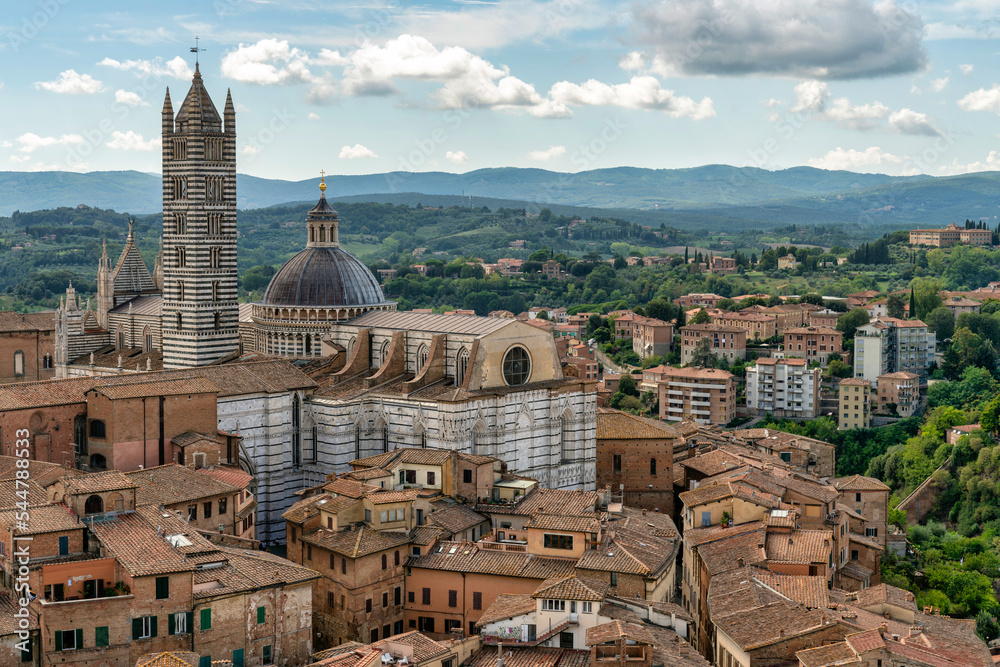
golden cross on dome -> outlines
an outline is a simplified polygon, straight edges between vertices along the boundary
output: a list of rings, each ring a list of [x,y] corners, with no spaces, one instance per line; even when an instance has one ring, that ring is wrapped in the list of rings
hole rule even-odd
[[[319,186],[321,192],[325,192],[326,187],[327,187],[325,183],[325,170],[321,170],[321,182]]]
[[[325,178],[325,170],[321,170],[321,179],[324,178]]]

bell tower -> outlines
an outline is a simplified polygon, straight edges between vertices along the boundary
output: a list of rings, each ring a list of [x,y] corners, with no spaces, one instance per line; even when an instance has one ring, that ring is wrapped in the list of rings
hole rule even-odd
[[[172,369],[207,365],[238,352],[236,173],[235,107],[228,92],[223,117],[219,115],[203,83],[197,63],[192,85],[175,117],[168,88],[162,113],[163,231],[161,261],[163,303],[162,322],[164,369]]]

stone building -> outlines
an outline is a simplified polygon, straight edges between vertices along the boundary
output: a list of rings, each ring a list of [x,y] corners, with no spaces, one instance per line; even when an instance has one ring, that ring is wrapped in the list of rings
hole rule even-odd
[[[54,358],[55,321],[54,314],[50,312],[36,313],[16,313],[8,311],[0,311],[0,383],[5,383],[48,379],[54,376],[55,356]]]
[[[914,229],[909,232],[909,245],[920,245],[938,247],[947,247],[958,244],[992,246],[993,231],[986,229],[967,229],[952,223],[944,228],[936,229]]]
[[[746,356],[746,331],[742,328],[732,327],[711,323],[690,324],[680,329],[681,335],[681,361],[684,365],[690,363],[697,345],[702,338],[710,339],[712,353],[727,360],[730,365],[738,360],[744,360]]]
[[[829,356],[834,353],[843,355],[843,332],[831,327],[810,327],[792,327],[785,329],[782,348],[786,356],[802,358],[808,361],[817,361],[824,369],[828,364]]]
[[[597,415],[597,488],[610,488],[616,495],[621,494],[625,506],[656,511],[673,517],[673,450],[681,437],[671,426],[660,421],[627,414],[620,411],[601,408]]]

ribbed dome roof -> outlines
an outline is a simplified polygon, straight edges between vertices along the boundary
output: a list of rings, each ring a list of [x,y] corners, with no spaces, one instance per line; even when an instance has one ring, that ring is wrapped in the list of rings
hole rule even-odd
[[[280,268],[271,280],[263,298],[263,304],[277,306],[326,307],[374,305],[384,303],[385,297],[375,277],[358,259],[340,247],[309,247],[294,256]]]

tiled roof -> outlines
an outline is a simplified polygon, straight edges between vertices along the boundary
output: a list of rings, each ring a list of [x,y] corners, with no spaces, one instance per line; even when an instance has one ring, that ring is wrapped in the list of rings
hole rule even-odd
[[[676,378],[688,378],[718,380],[731,380],[734,376],[730,372],[718,369],[688,366],[683,368],[672,368],[664,373],[664,379],[668,380]]]
[[[385,652],[387,643],[409,645],[413,651],[413,657],[418,663],[426,661],[449,652],[447,645],[436,641],[417,631],[413,631],[392,636],[371,644],[369,646]]]
[[[835,335],[842,336],[844,333],[832,327],[819,325],[821,326],[809,326],[786,328],[784,331],[785,335],[790,334],[814,334]]]
[[[608,521],[604,539],[597,549],[587,549],[577,563],[578,571],[600,571],[655,576],[664,571],[675,559],[680,547],[680,537],[670,517],[656,512],[643,513],[638,510],[626,508],[622,517]]]
[[[21,513],[16,510],[11,510],[0,512],[0,524],[13,531],[17,535],[30,535],[77,530],[82,530],[84,526],[76,515],[63,504],[50,504],[28,507],[27,529],[16,528],[19,522],[16,516]]]
[[[405,447],[373,456],[351,461],[350,465],[365,468],[376,467],[389,469],[398,464],[405,463],[428,465],[443,465],[449,461],[453,454],[450,450],[431,448],[421,448]]]
[[[593,512],[599,496],[596,492],[577,490],[549,489],[539,488],[526,496],[516,507],[514,513],[523,516],[531,516],[537,513],[559,513],[569,515],[581,515],[587,512]]]
[[[693,547],[749,532],[755,532],[761,530],[761,525],[757,522],[744,522],[746,523],[737,524],[730,527],[717,524],[703,527],[697,526],[684,531],[684,540],[688,547]]]
[[[834,484],[837,489],[841,491],[888,491],[889,487],[879,480],[875,478],[855,474],[851,476],[835,480]]]
[[[63,379],[0,385],[0,411],[26,409],[85,403],[85,392],[104,381],[99,378],[87,377]]]
[[[713,621],[718,629],[723,632],[745,651],[757,648],[822,629],[826,619],[822,610],[807,610],[800,606],[784,600],[779,600],[754,609],[751,613],[740,612],[722,616],[713,616]]]
[[[355,470],[343,473],[344,477],[361,482],[365,482],[369,480],[383,478],[392,476],[392,472],[383,468],[377,467],[369,468]]]
[[[849,378],[840,381],[839,386],[870,386],[871,384],[869,381],[862,378]]]
[[[148,397],[153,396],[170,396],[190,394],[218,393],[218,388],[205,378],[196,376],[188,378],[141,380],[134,379],[127,383],[94,387],[94,391],[112,400]]]
[[[216,479],[237,489],[245,489],[253,482],[253,476],[237,467],[220,465],[210,468],[205,468],[197,469],[197,472],[207,475]]]
[[[138,487],[136,499],[137,505],[151,504],[168,506],[223,495],[233,495],[241,489],[213,476],[207,476],[193,469],[172,463],[127,473],[127,477]]]
[[[142,656],[136,662],[135,667],[197,667],[200,657],[198,653],[178,651],[147,654]]]
[[[745,331],[744,329],[736,327],[731,327],[723,325],[711,323],[703,323],[699,324],[689,324],[680,328],[680,332],[691,331],[706,331],[724,333],[740,333]]]
[[[849,532],[849,541],[857,543],[878,551],[882,551],[883,547],[876,539],[854,532]]]
[[[81,476],[87,474],[82,471],[64,466],[59,464],[35,460],[31,460],[28,467],[29,475],[29,480],[35,482],[42,487],[46,487],[60,478],[64,477]],[[0,456],[0,480],[11,480],[16,479],[18,458],[10,456]]]
[[[768,560],[780,563],[810,564],[827,562],[832,548],[833,531],[821,530],[797,530],[790,533],[772,533],[767,535],[766,550]]]
[[[366,499],[374,505],[378,505],[414,501],[420,493],[419,489],[414,488],[395,491],[383,491],[373,492],[366,495]]]
[[[764,562],[767,558],[766,550],[759,545],[765,544],[765,531],[762,527],[757,530],[731,536],[705,544],[698,547],[698,552],[706,568],[712,576],[748,565]]]
[[[137,513],[123,514],[113,520],[96,523],[91,528],[105,549],[133,576],[146,576],[194,570],[194,566],[186,562],[184,557],[161,537],[155,528]]]
[[[503,655],[504,667],[590,667],[590,652],[585,650],[577,650],[546,647],[526,647],[512,649],[510,655]],[[466,662],[462,667],[497,667],[497,650],[492,647],[484,647]]]
[[[592,646],[622,640],[626,640],[648,645],[656,643],[653,636],[644,624],[626,623],[616,619],[609,622],[588,628],[586,634],[585,645]]]
[[[0,591],[0,638],[6,637],[14,634],[20,629],[19,620],[14,614],[21,609],[16,598],[12,596],[11,592],[5,591]],[[37,630],[39,626],[37,614],[29,608],[28,627],[25,629],[32,630]]]
[[[826,608],[828,604],[827,583],[824,577],[818,576],[798,576],[777,574],[761,568],[751,568],[751,573],[755,581],[775,591],[781,595],[806,607],[814,609]]]
[[[341,478],[336,478],[324,484],[323,488],[340,496],[344,496],[352,498],[360,498],[369,493],[381,490],[380,487],[366,484],[353,480]]]
[[[678,462],[685,468],[696,471],[706,476],[712,476],[741,466],[746,463],[741,457],[722,449],[718,449]]]
[[[377,531],[366,526],[362,526],[356,530],[333,531],[323,528],[301,535],[302,541],[352,558],[356,558],[386,550],[405,547],[409,542],[408,533],[388,531]]]
[[[35,331],[55,330],[55,312],[23,314],[10,311],[0,311],[0,332]]]
[[[91,473],[85,475],[63,478],[66,494],[75,495],[93,493],[98,493],[136,488],[137,484],[122,472],[114,470]]]
[[[818,647],[801,650],[794,654],[800,661],[802,667],[830,667],[844,665],[861,665],[862,661],[848,643],[845,641]]]
[[[861,565],[855,561],[849,561],[840,567],[841,576],[846,576],[857,581],[862,582],[873,574],[874,571]]]
[[[524,527],[545,530],[552,530],[585,533],[597,533],[600,529],[600,520],[596,514],[573,516],[542,514],[534,514]]]
[[[323,493],[311,496],[297,501],[287,510],[281,516],[290,522],[300,524],[304,523],[310,518],[319,514],[319,509],[318,502],[324,499],[328,501],[334,497],[330,494]]]
[[[446,501],[434,502],[435,510],[426,516],[426,522],[442,527],[454,535],[488,521],[488,518],[478,513],[468,506],[463,504]]]
[[[438,570],[464,572],[535,579],[546,579],[573,575],[574,564],[572,560],[542,557],[533,554],[484,550],[474,543],[448,542],[439,542],[438,548],[410,561],[410,567]]]
[[[530,594],[500,594],[489,607],[485,609],[476,624],[481,627],[487,624],[512,618],[521,615],[533,613],[536,609],[536,602]]]
[[[609,584],[596,580],[578,577],[574,575],[557,580],[543,582],[541,586],[535,590],[531,597],[536,598],[590,601],[599,602],[603,600],[609,588]]]
[[[26,480],[26,489],[24,480],[8,479],[0,479],[0,509],[13,508],[22,502],[26,502],[30,505],[40,505],[48,502],[46,491],[32,479]],[[23,497],[26,490],[27,495]]]
[[[862,653],[886,647],[880,632],[876,629],[850,634],[846,636],[845,640],[857,653]]]
[[[917,611],[917,607],[911,592],[884,583],[857,592],[857,605],[863,608],[883,604],[887,604],[913,611]]]
[[[201,442],[210,442],[218,444],[222,442],[217,434],[205,434],[192,431],[184,431],[186,432],[174,436],[170,439],[172,444],[182,447],[186,447]]]
[[[677,439],[681,436],[669,425],[660,421],[632,415],[616,410],[604,408],[598,408],[597,419],[597,440],[614,439]]]
[[[891,379],[910,380],[914,380],[919,379],[919,375],[910,372],[901,371],[879,375],[877,379]]]
[[[470,316],[459,316],[439,314],[424,314],[405,311],[371,311],[344,323],[351,326],[410,331],[422,331],[438,333],[466,334],[479,336],[494,332],[514,322],[504,318],[493,318]]]
[[[411,544],[418,546],[425,546],[433,544],[442,538],[446,531],[441,528],[434,526],[419,526],[411,530]]]

